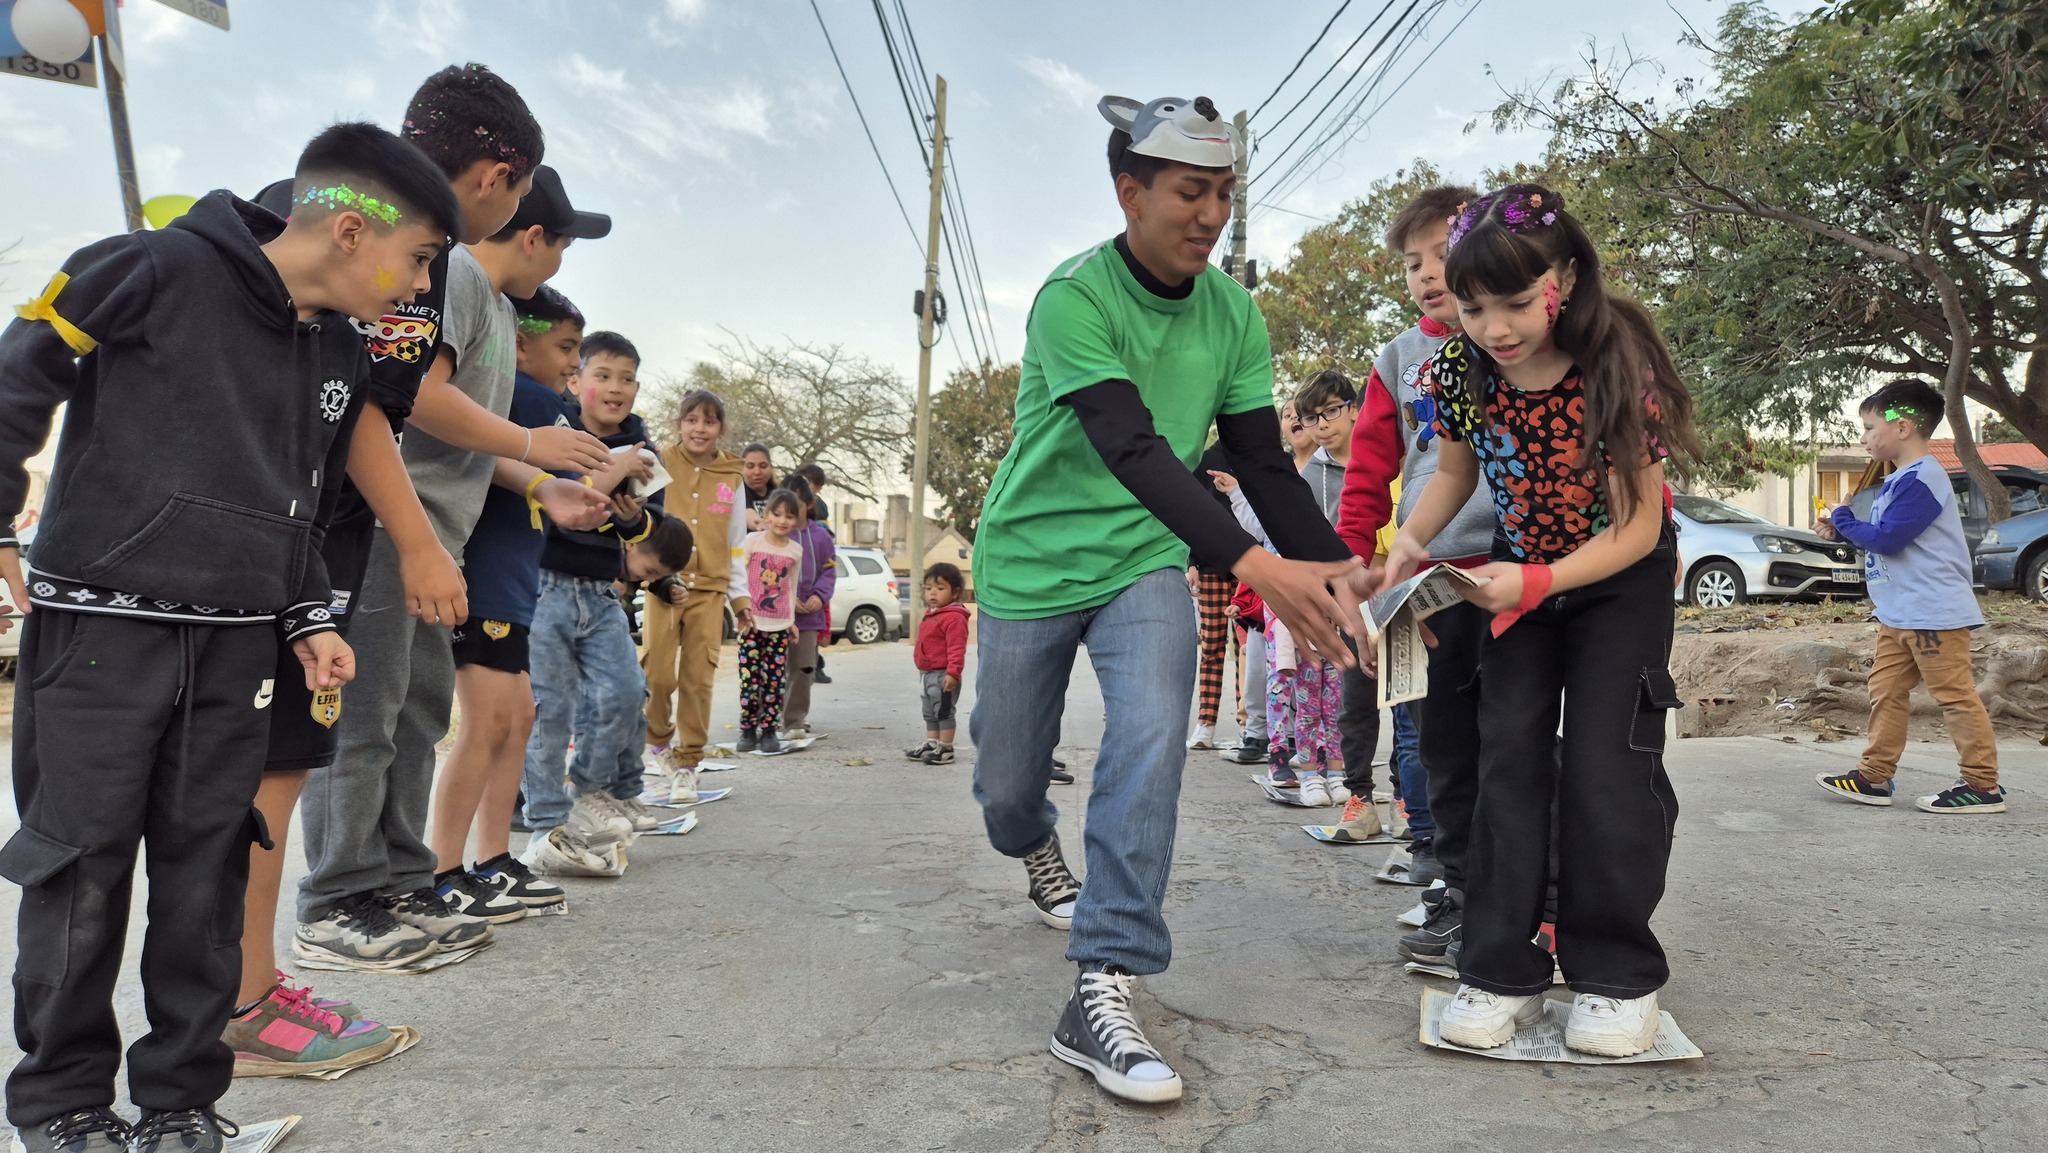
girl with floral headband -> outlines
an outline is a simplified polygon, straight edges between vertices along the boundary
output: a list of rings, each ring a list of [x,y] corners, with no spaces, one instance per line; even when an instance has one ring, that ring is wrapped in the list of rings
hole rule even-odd
[[[1499,520],[1491,563],[1469,571],[1487,581],[1466,596],[1495,615],[1481,658],[1479,793],[1473,820],[1458,993],[1442,1018],[1444,1039],[1473,1048],[1495,1048],[1541,1016],[1554,959],[1535,939],[1543,911],[1554,802],[1558,843],[1556,961],[1575,996],[1565,1042],[1582,1052],[1625,1057],[1651,1048],[1658,1028],[1657,990],[1668,981],[1669,965],[1648,921],[1662,895],[1677,803],[1662,763],[1665,710],[1677,706],[1669,665],[1675,537],[1664,499],[1666,462],[1698,460],[1691,404],[1652,318],[1640,304],[1610,294],[1592,242],[1555,191],[1519,183],[1471,203],[1452,218],[1445,277],[1464,325],[1421,370],[1436,404],[1443,459],[1390,551],[1385,584],[1405,579],[1428,559],[1427,547],[1486,476]],[[1562,717],[1562,768],[1552,752]]]

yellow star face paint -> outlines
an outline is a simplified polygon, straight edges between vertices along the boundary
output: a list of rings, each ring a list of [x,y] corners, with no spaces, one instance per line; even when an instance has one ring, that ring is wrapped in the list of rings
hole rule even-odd
[[[381,291],[388,291],[395,287],[397,280],[396,275],[383,266],[379,265],[376,270],[376,280],[377,288]]]

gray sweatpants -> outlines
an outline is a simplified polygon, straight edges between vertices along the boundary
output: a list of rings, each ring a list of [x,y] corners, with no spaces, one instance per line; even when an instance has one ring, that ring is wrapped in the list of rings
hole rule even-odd
[[[396,552],[384,530],[376,530],[362,589],[353,606],[347,639],[355,654],[358,677],[345,688],[335,765],[313,772],[299,803],[308,871],[301,882],[297,905],[300,922],[312,921],[356,894],[408,892],[431,884],[436,859],[424,840],[435,765],[435,745],[449,732],[455,671],[450,630],[419,622],[406,611]]]

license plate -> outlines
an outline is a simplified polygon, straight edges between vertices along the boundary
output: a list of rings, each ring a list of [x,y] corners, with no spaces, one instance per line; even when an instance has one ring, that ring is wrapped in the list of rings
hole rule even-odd
[[[1831,574],[1832,583],[1843,584],[1850,584],[1863,583],[1864,575],[1861,570],[1853,569],[1834,570]]]

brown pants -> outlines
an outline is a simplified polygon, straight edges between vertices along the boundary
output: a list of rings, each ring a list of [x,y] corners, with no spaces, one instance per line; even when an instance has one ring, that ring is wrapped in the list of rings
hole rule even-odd
[[[797,631],[790,650],[787,691],[782,712],[782,728],[786,730],[807,726],[811,703],[811,692],[817,664],[822,635],[818,630]]]
[[[713,681],[720,662],[726,592],[700,590],[692,592],[680,607],[650,596],[644,608],[642,665],[650,693],[645,709],[648,742],[652,745],[670,744],[678,766],[692,766],[699,762],[708,733]]]
[[[1923,681],[1941,710],[1958,753],[1961,776],[1972,788],[1994,792],[1998,789],[1997,751],[1992,723],[1977,693],[1969,653],[1970,629],[1905,631],[1881,625],[1868,688],[1871,705],[1868,745],[1859,763],[1859,772],[1874,784],[1891,781],[1907,739],[1911,689]]]

